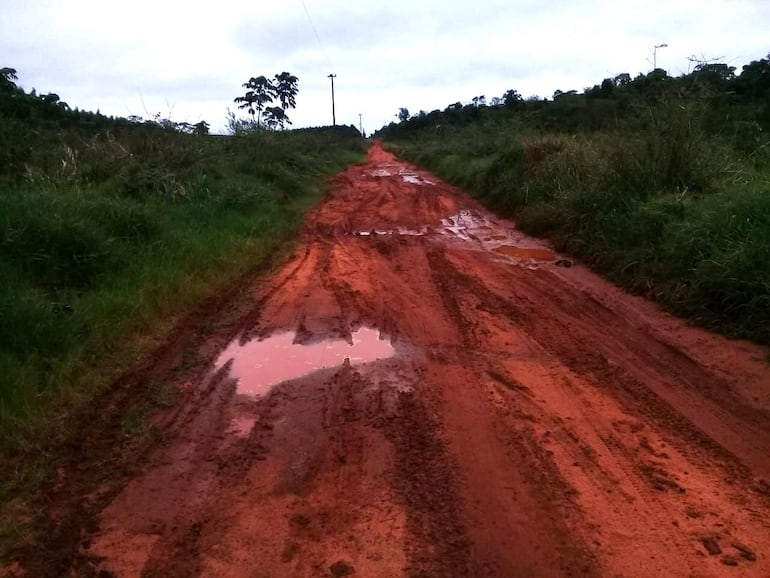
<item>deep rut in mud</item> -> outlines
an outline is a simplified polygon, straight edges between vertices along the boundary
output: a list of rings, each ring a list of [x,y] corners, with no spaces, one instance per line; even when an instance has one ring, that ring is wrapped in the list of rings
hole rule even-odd
[[[149,463],[114,496],[81,541],[73,572],[120,576],[460,576],[770,576],[770,373],[761,348],[695,330],[636,297],[631,297],[491,214],[459,190],[373,146],[367,163],[351,167],[333,180],[330,195],[306,222],[302,245],[278,272],[254,290],[254,306],[232,345],[214,352],[202,343],[211,369],[189,387],[183,405],[161,419],[164,440],[149,455]]]

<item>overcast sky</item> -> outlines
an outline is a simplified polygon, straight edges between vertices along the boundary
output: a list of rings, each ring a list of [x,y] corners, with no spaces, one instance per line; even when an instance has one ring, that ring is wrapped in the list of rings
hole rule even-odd
[[[0,0],[0,67],[17,68],[20,86],[43,93],[54,92],[71,105],[112,115],[149,117],[157,113],[176,121],[206,121],[219,131],[224,127],[227,111],[249,77],[289,71],[301,80],[296,110],[289,112],[295,127],[331,124],[330,72],[336,73],[337,123],[358,125],[360,112],[367,133],[391,121],[399,107],[428,111],[479,95],[498,96],[512,87],[525,96],[551,96],[555,90],[583,89],[622,72],[649,72],[654,45],[669,44],[657,51],[658,66],[676,76],[693,66],[687,58],[719,59],[738,68],[770,53],[770,0],[391,0],[384,2],[357,0],[208,1],[144,0]]]

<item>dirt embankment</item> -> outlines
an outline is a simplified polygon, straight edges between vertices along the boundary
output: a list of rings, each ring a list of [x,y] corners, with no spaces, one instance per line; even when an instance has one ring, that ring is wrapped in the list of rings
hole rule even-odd
[[[151,451],[147,466],[121,489],[78,540],[72,572],[120,576],[640,576],[769,576],[770,564],[770,371],[762,349],[695,330],[618,289],[518,232],[510,222],[496,218],[460,191],[374,147],[366,164],[351,167],[335,178],[330,196],[308,220],[301,248],[253,294],[256,306],[243,321],[235,342],[219,353],[201,343],[211,365],[203,378],[188,385],[183,406],[156,419],[164,441]]]

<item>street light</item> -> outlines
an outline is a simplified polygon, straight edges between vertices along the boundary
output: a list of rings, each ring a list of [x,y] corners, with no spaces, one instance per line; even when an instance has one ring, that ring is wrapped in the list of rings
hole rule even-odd
[[[653,57],[653,66],[654,70],[657,70],[657,49],[662,48],[668,47],[668,44],[664,43],[657,45],[654,46]]]

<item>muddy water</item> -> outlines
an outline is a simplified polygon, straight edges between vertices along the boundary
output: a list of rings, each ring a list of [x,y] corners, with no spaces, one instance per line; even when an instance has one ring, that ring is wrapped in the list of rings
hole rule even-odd
[[[555,254],[550,250],[542,248],[522,247],[507,245],[501,245],[492,249],[493,253],[494,252],[521,259],[531,259],[548,261],[549,260],[555,260]]]
[[[263,340],[253,340],[241,345],[237,338],[220,354],[216,364],[219,368],[230,362],[229,372],[231,377],[237,379],[237,392],[244,395],[257,396],[265,395],[273,387],[282,382],[298,378],[318,370],[341,365],[347,359],[353,365],[391,357],[395,351],[390,342],[381,337],[380,331],[364,327],[353,333],[351,342],[340,339],[328,340],[311,344],[296,344],[296,332],[287,332],[272,336]]]

